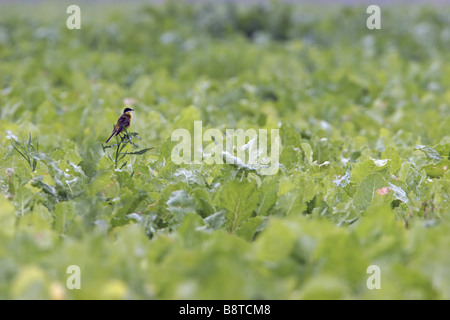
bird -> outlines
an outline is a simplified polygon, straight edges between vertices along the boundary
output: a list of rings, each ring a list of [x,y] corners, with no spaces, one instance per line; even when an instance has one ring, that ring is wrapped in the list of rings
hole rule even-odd
[[[131,111],[135,110],[128,107],[126,108],[125,108],[121,116],[119,117],[110,137],[107,139],[106,143],[108,143],[113,136],[118,135],[122,132],[124,128],[127,129],[130,127],[132,120],[132,116]]]

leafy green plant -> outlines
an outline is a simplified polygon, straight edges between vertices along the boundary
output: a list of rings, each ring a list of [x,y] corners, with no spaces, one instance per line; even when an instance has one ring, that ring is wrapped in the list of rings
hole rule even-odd
[[[39,143],[40,142],[36,141],[34,146],[33,142],[32,144],[31,133],[29,133],[27,141],[24,141],[20,142],[12,138],[12,142],[10,139],[10,143],[13,148],[27,161],[32,172],[35,172],[38,161],[37,160],[34,156],[39,150]]]
[[[140,147],[131,140],[136,139],[134,138],[140,139],[138,132],[128,132],[125,127],[123,129],[124,133],[120,135],[116,135],[116,139],[117,143],[113,145],[106,145],[106,146],[102,144],[103,151],[111,148],[113,151],[112,155],[107,155],[110,160],[114,162],[114,166],[116,169],[121,161],[128,155],[142,155],[149,151],[153,149],[153,147],[148,148],[144,148],[140,150],[131,152],[127,152],[127,146],[131,145],[134,148],[138,148]],[[121,164],[120,169],[127,165],[128,160]]]

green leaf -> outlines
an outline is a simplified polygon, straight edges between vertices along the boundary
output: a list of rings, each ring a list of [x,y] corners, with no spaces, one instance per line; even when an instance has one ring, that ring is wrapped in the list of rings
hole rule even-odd
[[[34,194],[25,186],[22,186],[17,189],[13,199],[13,203],[16,209],[17,214],[19,215],[23,215],[29,211],[33,209],[33,206],[35,202]]]
[[[301,143],[301,147],[304,152],[306,156],[306,158],[310,164],[313,162],[313,151],[310,144],[308,143]]]
[[[264,261],[276,262],[277,261],[283,261],[287,260],[295,245],[295,241],[299,234],[294,226],[289,226],[288,222],[277,219],[269,222],[268,226],[260,236],[255,240],[255,252],[259,258]]]
[[[55,205],[55,209],[53,212],[53,229],[61,234],[65,234],[68,232],[74,221],[75,217],[74,202],[60,202]]]
[[[58,198],[57,192],[55,188],[43,182],[43,176],[39,176],[31,180],[31,185],[34,187],[40,188],[45,193],[56,199]]]
[[[176,216],[177,220],[181,220],[182,217],[189,212],[196,212],[197,208],[197,204],[194,198],[190,196],[186,190],[178,190],[172,192],[167,203],[167,210]]]
[[[190,248],[196,248],[203,243],[205,239],[205,235],[203,232],[199,232],[203,229],[205,223],[199,215],[194,212],[189,212],[183,216],[181,224],[178,228],[177,231],[179,235],[184,241],[185,247]]]
[[[429,164],[422,167],[424,168],[428,176],[432,178],[441,178],[444,174],[450,170],[450,160],[446,159],[442,159],[442,160],[435,164]]]
[[[445,143],[447,144],[441,144],[434,146],[434,148],[439,154],[445,158],[449,159],[450,161],[450,143]]]
[[[151,148],[145,148],[138,151],[130,152],[126,152],[127,155],[142,155],[149,151],[150,150],[154,149],[154,147],[149,147]]]
[[[355,163],[351,171],[351,181],[355,184],[360,184],[363,180],[367,176],[374,172],[379,172],[386,176],[389,172],[389,168],[390,162],[388,159],[376,159],[371,158]]]
[[[255,235],[255,234],[265,220],[264,221],[264,217],[259,216],[253,217],[252,217],[248,219],[244,222],[242,224],[236,232],[237,235],[243,238],[248,241],[254,240],[253,239]]]
[[[241,181],[235,180],[229,180],[220,191],[218,197],[218,207],[225,208],[227,211],[226,216],[226,226],[229,232],[235,232],[243,222],[247,220],[257,208],[258,206],[259,199],[255,183],[250,182],[246,180]]]
[[[357,162],[352,166],[351,175],[351,181],[355,184],[360,184],[366,176],[373,172],[375,165],[372,159],[365,159],[367,160]]]
[[[187,185],[195,185],[204,186],[205,184],[205,180],[201,173],[195,170],[188,170],[184,168],[180,168],[176,170],[176,172],[172,175],[175,177],[180,181],[184,182]]]
[[[289,170],[293,168],[293,167],[297,167],[301,158],[300,150],[298,148],[290,146],[285,146],[287,147],[284,147],[280,155],[280,163],[286,168]]]
[[[424,152],[427,156],[428,158],[439,161],[440,159],[441,161],[442,157],[436,150],[431,147],[422,145],[416,145],[415,148],[416,150],[420,150]]]
[[[396,149],[392,147],[388,147],[381,155],[381,159],[389,159],[390,161],[390,170],[391,174],[396,174],[401,167],[402,163],[402,160],[399,155]]]
[[[401,201],[405,203],[407,203],[409,202],[409,198],[407,197],[406,193],[402,188],[391,183],[388,183],[390,189],[393,190],[394,194],[394,198]]]
[[[278,198],[279,206],[282,210],[284,215],[296,214],[300,214],[304,212],[307,208],[307,203],[314,198],[316,191],[316,187],[312,179],[308,177],[304,174],[296,177],[291,180],[287,179],[282,179],[279,185]]]
[[[195,199],[197,202],[197,206],[198,212],[202,217],[206,217],[214,213],[215,208],[214,210],[213,202],[211,198],[211,193],[206,189],[202,188],[198,188],[194,190],[192,194]]]
[[[301,146],[301,136],[299,132],[292,125],[285,123],[283,123],[280,128],[280,134],[281,142],[283,145],[295,147],[300,148]]]
[[[257,215],[261,215],[264,216],[269,214],[271,209],[274,207],[277,201],[278,197],[277,198],[278,187],[277,178],[266,178],[262,183],[259,192],[260,197],[258,207],[256,210]]]
[[[218,229],[223,225],[226,220],[225,215],[226,214],[226,210],[221,210],[205,218],[204,220],[211,229]]]
[[[128,173],[122,171],[118,180],[121,185],[120,190],[120,195],[119,199],[115,199],[116,203],[111,221],[112,227],[121,226],[130,223],[131,221],[129,218],[130,214],[140,211],[144,209],[146,205],[146,200],[148,196],[148,192],[144,190],[135,190],[129,182],[131,179]],[[123,185],[123,181],[128,181],[127,185]]]
[[[370,206],[373,202],[377,195],[377,190],[387,186],[387,183],[381,174],[377,173],[373,173],[364,178],[357,190],[353,198],[353,203],[355,207],[359,210],[364,210]]]

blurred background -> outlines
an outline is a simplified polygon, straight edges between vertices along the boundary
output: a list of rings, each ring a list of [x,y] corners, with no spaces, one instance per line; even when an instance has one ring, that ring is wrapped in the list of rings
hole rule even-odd
[[[418,80],[407,86],[426,86],[429,90],[440,92],[449,86],[448,79],[443,76],[450,38],[448,7],[432,6],[428,0],[424,7],[398,1],[381,2],[382,30],[367,30],[366,2],[355,1],[329,2],[325,5],[293,1],[248,1],[240,5],[231,1],[130,1],[96,1],[76,2],[81,8],[81,30],[68,30],[66,26],[68,1],[4,1],[1,8],[0,51],[3,63],[1,67],[2,87],[10,94],[21,98],[2,100],[2,118],[19,119],[33,133],[33,123],[42,120],[50,125],[74,129],[60,135],[80,142],[78,132],[85,130],[94,138],[100,138],[115,120],[127,97],[142,111],[137,129],[153,141],[163,139],[172,129],[163,122],[177,116],[180,107],[195,104],[204,118],[214,126],[235,126],[242,121],[242,114],[250,115],[262,126],[268,115],[246,98],[251,93],[274,104],[280,116],[289,122],[291,118],[305,131],[308,123],[303,114],[338,125],[350,117],[364,117],[357,108],[375,103],[385,106],[371,111],[377,116],[387,116],[395,128],[397,120],[409,116],[403,111],[406,104],[415,103],[415,98],[396,86],[402,80],[391,73],[408,74]],[[428,62],[428,71],[414,74],[414,62]],[[439,107],[435,104],[432,108],[426,104],[418,108],[425,113]],[[247,82],[255,87],[256,93],[240,85]],[[317,98],[323,99],[321,105],[310,105]],[[253,121],[241,123],[241,127],[253,126]],[[359,70],[356,74],[348,75],[347,70]],[[371,124],[363,126],[371,134]],[[401,127],[414,124],[401,121]],[[37,108],[41,111],[36,114],[28,112]],[[55,123],[52,113],[60,120]],[[144,130],[149,126],[158,130]],[[274,84],[280,87],[274,93]]]

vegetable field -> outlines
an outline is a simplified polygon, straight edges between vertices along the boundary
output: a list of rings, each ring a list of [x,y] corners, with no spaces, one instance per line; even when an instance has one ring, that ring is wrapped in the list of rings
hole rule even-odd
[[[68,29],[67,2],[39,2],[26,3],[0,3],[0,299],[450,299],[450,6],[381,5],[381,29],[368,29],[366,6],[318,5],[271,1],[245,3],[211,2],[79,2],[81,29]],[[269,138],[276,170],[266,174],[262,163],[250,164],[251,136],[222,156],[233,159],[232,164],[207,161],[206,146],[220,143],[216,136],[195,143],[197,122],[201,121],[203,132],[227,133],[227,129],[278,132],[279,145]],[[105,142],[126,105],[135,109],[128,135]],[[192,151],[191,161],[174,161],[174,153],[179,143],[172,134],[180,129],[192,135],[192,143],[182,156]],[[192,160],[200,151],[201,161]]]

